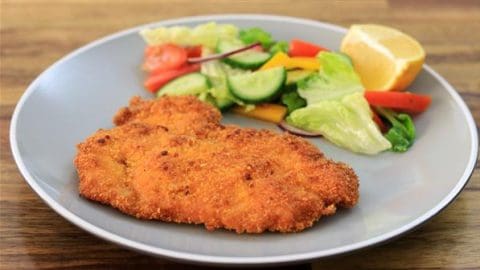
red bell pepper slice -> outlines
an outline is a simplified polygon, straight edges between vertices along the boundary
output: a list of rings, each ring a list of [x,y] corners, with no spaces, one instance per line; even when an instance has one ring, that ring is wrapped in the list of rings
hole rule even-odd
[[[321,51],[328,51],[328,49],[322,47],[308,42],[297,39],[293,39],[290,43],[289,48],[289,55],[292,57],[314,57]]]
[[[382,133],[386,132],[388,129],[387,127],[383,121],[376,112],[372,109],[372,118],[373,120],[377,125]]]
[[[431,102],[431,97],[427,95],[423,95],[406,92],[377,91],[366,91],[364,95],[366,99],[371,106],[376,106],[398,110],[404,111],[412,113],[420,113],[426,110],[429,106]]]

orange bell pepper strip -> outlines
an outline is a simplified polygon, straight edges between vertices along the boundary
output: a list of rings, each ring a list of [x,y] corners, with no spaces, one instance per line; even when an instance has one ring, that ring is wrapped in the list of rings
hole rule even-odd
[[[233,107],[232,110],[235,113],[245,116],[275,123],[279,123],[283,120],[287,113],[287,108],[284,106],[276,104],[265,103],[263,104],[256,105],[254,109],[246,111],[244,107],[238,106]]]
[[[317,70],[320,68],[320,64],[318,60],[314,57],[290,57],[286,54],[282,52],[278,52],[266,63],[259,70],[263,70],[275,67],[282,66],[288,69],[294,69],[296,68],[310,70]]]

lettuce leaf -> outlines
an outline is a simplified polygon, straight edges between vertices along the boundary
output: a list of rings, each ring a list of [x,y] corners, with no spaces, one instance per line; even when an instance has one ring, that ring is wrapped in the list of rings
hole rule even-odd
[[[193,28],[183,26],[161,27],[150,29],[144,29],[140,31],[140,34],[148,45],[156,45],[166,43],[172,43],[184,46],[202,45],[208,48],[214,49],[219,39],[229,40],[238,38],[239,29],[235,26],[230,24],[217,24],[214,22],[208,22],[210,23],[201,24]]]
[[[293,111],[306,106],[306,101],[301,97],[300,97],[296,91],[293,91],[282,94],[281,99],[282,103],[287,106],[288,113],[294,112]]]
[[[289,49],[289,45],[288,42],[284,41],[278,41],[272,45],[269,49],[269,52],[273,55],[274,55],[279,52],[282,52],[287,53]]]
[[[257,27],[252,27],[254,28],[244,29],[240,30],[239,37],[242,42],[248,45],[259,41],[264,49],[268,49],[274,42],[270,33],[267,32],[262,29]]]
[[[319,72],[298,83],[298,94],[307,101],[308,106],[293,111],[286,120],[289,124],[308,131],[319,132],[330,141],[337,145],[358,153],[369,154],[376,154],[392,147],[391,143],[382,134],[372,119],[372,112],[368,103],[363,95],[364,89],[359,77],[356,73],[349,58],[343,54],[331,52],[322,52],[317,56],[321,64],[321,68]]]
[[[390,142],[384,138],[376,125],[372,120],[372,113],[369,106],[362,93],[355,93],[346,96],[340,99],[327,99],[294,111],[287,117],[287,122],[295,126],[308,131],[320,132],[327,139],[337,145],[348,149],[354,152],[366,154],[375,154],[388,149],[392,146]]]
[[[415,127],[412,118],[408,114],[402,113],[397,113],[393,111],[388,109],[376,108],[376,111],[390,122],[392,126],[384,136],[391,142],[392,146],[392,151],[397,152],[403,152],[407,151],[409,147],[413,145],[416,135]]]
[[[333,100],[341,98],[344,96],[358,92],[363,92],[364,88],[361,83],[360,77],[356,73],[352,64],[348,56],[340,53],[328,52],[321,52],[317,57],[320,62],[321,68],[317,74],[313,75],[298,83],[298,91],[301,97],[307,100],[307,104],[313,104],[320,101],[327,100]]]

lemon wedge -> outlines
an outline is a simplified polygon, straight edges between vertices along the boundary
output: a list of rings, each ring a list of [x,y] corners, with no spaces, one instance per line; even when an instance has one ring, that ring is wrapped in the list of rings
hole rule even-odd
[[[352,25],[343,40],[341,46],[341,51],[350,56],[356,70],[360,76],[365,88],[369,90],[386,91],[394,90],[399,91],[403,90],[408,87],[420,71],[425,60],[425,52],[421,45],[413,38],[393,28],[372,24],[365,24],[361,25]]]

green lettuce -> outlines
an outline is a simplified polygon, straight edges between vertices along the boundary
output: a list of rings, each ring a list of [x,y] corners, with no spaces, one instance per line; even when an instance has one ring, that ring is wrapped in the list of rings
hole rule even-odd
[[[354,152],[369,154],[376,154],[387,149],[391,148],[391,143],[385,139],[372,119],[372,113],[369,106],[362,93],[355,93],[336,100],[324,100],[300,109],[293,111],[287,118],[287,122],[295,126],[308,131],[319,132],[330,141],[337,145],[348,149]]]
[[[346,55],[332,52],[322,52],[317,56],[321,65],[321,70],[317,73],[298,83],[298,94],[307,101],[307,106],[293,111],[287,118],[287,122],[296,127],[309,131],[318,132],[335,144],[355,152],[366,154],[376,154],[393,146],[382,134],[372,119],[372,113],[369,105],[363,95],[364,90],[359,77],[356,73],[350,60]]]
[[[397,113],[393,111],[388,109],[376,108],[380,115],[388,120],[392,126],[384,136],[391,142],[392,146],[392,151],[397,152],[403,152],[407,151],[410,146],[412,146],[415,139],[416,133],[414,124],[412,118],[408,114],[402,113]]]
[[[251,44],[259,41],[264,49],[268,49],[274,42],[270,33],[267,32],[262,29],[257,27],[252,27],[254,28],[244,29],[240,30],[239,35],[239,39],[245,44]]]
[[[290,113],[298,109],[306,106],[306,101],[301,97],[300,97],[296,91],[291,91],[286,93],[282,94],[281,99],[282,103],[287,106],[288,113]]]
[[[239,30],[236,26],[229,24],[217,24],[213,21],[208,23],[202,24],[192,28],[183,26],[161,27],[150,29],[144,29],[140,31],[140,34],[148,45],[156,45],[166,43],[173,43],[178,45],[187,46],[202,45],[208,48],[214,49],[219,39],[228,40],[237,39]]]
[[[279,41],[275,43],[269,48],[269,52],[273,55],[274,55],[279,52],[282,52],[287,53],[289,49],[289,45],[288,42],[284,41]]]
[[[358,92],[363,92],[364,88],[359,77],[355,71],[349,57],[341,53],[323,52],[317,56],[320,62],[321,68],[319,72],[298,83],[298,91],[301,97],[306,98],[308,104],[313,104],[320,101],[338,99],[344,96]]]

